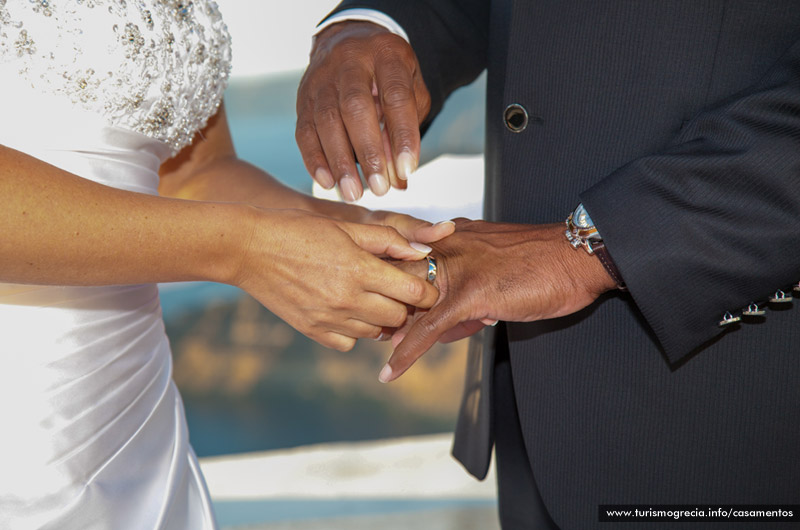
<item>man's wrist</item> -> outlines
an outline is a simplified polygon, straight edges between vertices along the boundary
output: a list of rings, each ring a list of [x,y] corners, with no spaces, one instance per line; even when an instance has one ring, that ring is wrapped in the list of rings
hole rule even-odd
[[[615,282],[616,287],[622,290],[626,290],[626,285],[619,270],[610,255],[598,230],[583,205],[579,204],[577,208],[569,215],[565,222],[566,226],[565,236],[569,243],[575,248],[583,247],[588,254],[596,256],[604,268],[609,277]]]
[[[409,42],[408,36],[402,27],[390,16],[382,12],[371,9],[363,9],[355,8],[341,11],[330,16],[318,25],[315,37],[325,29],[330,26],[341,22],[352,21],[370,22],[383,27],[392,33],[397,35]]]

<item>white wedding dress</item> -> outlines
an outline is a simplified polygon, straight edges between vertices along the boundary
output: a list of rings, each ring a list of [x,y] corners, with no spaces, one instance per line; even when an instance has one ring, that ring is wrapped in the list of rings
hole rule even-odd
[[[171,356],[155,285],[104,287],[58,287],[0,284],[0,529],[215,529],[208,493],[189,442],[182,403],[171,376]],[[159,164],[182,148],[217,110],[226,84],[230,62],[229,36],[212,0],[0,0],[0,143],[90,180],[139,193],[157,194]]]

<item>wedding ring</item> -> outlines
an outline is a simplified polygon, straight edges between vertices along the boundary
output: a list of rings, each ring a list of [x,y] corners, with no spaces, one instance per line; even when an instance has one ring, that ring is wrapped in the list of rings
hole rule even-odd
[[[427,279],[430,283],[434,283],[437,276],[437,263],[435,258],[431,256],[425,256],[428,264]]]

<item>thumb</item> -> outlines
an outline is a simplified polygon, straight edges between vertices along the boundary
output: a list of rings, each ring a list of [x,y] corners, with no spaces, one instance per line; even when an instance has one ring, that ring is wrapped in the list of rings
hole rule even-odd
[[[397,232],[394,228],[386,226],[367,225],[352,223],[341,223],[341,229],[348,234],[355,244],[364,250],[378,256],[387,256],[395,259],[416,261],[422,259],[430,253],[432,249],[426,245],[418,243],[411,243]]]
[[[376,224],[393,227],[404,237],[411,241],[415,241],[423,243],[428,243],[438,241],[452,234],[455,230],[455,223],[452,221],[444,221],[434,224],[430,222],[407,215],[393,212],[383,212],[379,211],[373,213],[376,215],[382,215]]]
[[[452,234],[455,230],[455,223],[451,221],[443,221],[432,225],[426,222],[417,220],[420,224],[412,228],[408,235],[409,239],[423,243],[429,243],[438,241]]]

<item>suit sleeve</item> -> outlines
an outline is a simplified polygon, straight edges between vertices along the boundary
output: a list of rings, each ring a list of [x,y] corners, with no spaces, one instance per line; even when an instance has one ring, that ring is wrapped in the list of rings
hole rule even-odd
[[[421,128],[425,130],[441,109],[447,96],[456,89],[470,83],[485,69],[488,43],[489,2],[485,0],[434,1],[428,0],[368,0],[364,1],[344,0],[331,14],[347,9],[358,8],[376,9],[392,17],[407,33],[418,58],[423,77],[432,99],[431,111]]]
[[[694,116],[663,152],[640,158],[617,170],[581,195],[581,199],[593,218],[636,303],[654,331],[670,361],[674,363],[724,332],[718,324],[727,310],[736,315],[752,301],[764,301],[779,289],[787,290],[800,279],[800,45],[798,41],[754,86]]]

